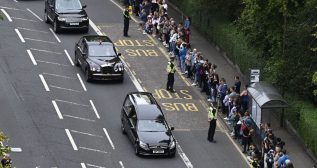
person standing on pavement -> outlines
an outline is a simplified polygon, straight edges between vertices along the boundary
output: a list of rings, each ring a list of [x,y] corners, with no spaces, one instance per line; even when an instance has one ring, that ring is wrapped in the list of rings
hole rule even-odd
[[[129,25],[129,21],[131,18],[131,16],[129,14],[129,6],[125,6],[125,10],[123,11],[124,21],[124,36],[127,37],[131,37],[128,35]]]
[[[222,112],[224,115],[226,111],[225,110],[223,101],[226,95],[227,85],[226,86],[226,81],[224,78],[222,81],[222,86],[221,90],[218,90],[219,93],[220,91],[220,101],[222,105]]]
[[[189,43],[189,38],[190,30],[191,18],[190,17],[186,17],[186,18],[185,20],[183,14],[182,16],[182,20],[184,24],[185,33],[186,37],[186,42]]]
[[[1,162],[3,168],[9,168],[7,167],[11,168],[12,162],[11,158],[10,160],[10,156],[11,155],[7,154],[6,153],[5,158],[2,159]]]
[[[192,75],[191,68],[192,62],[191,64],[192,56],[190,53],[191,53],[191,45],[189,44],[188,43],[186,47],[187,49],[187,53],[185,57],[186,59],[186,63],[187,67],[186,65],[187,74],[188,74],[186,78],[190,78]],[[186,74],[186,71],[185,72]]]
[[[181,63],[181,74],[184,75],[185,73],[186,66],[185,63],[185,59],[186,61],[185,57],[187,52],[186,45],[187,44],[182,44],[183,47],[181,48],[179,52]]]
[[[175,71],[174,58],[176,57],[170,57],[170,61],[168,62],[167,69],[167,74],[165,75],[168,75],[166,90],[172,92],[170,93],[174,93],[173,84],[174,86],[174,75]]]
[[[239,81],[239,77],[237,76],[234,77],[235,83],[234,85],[236,89],[235,92],[238,94],[240,94],[241,81]]]
[[[211,102],[211,107],[209,109],[208,117],[208,121],[210,124],[208,132],[208,135],[207,140],[213,143],[217,143],[216,142],[214,139],[214,135],[216,127],[217,115],[217,109],[216,104],[214,101],[212,104]]]
[[[245,85],[244,89],[245,89],[240,95],[242,98],[242,103],[243,113],[247,110],[248,96],[248,89],[247,91],[248,85]]]
[[[140,6],[140,10],[145,9],[146,13],[146,15],[150,15],[150,11],[151,7],[148,0],[145,0],[145,2],[144,0]]]
[[[288,155],[286,155],[286,150],[284,149],[282,149],[280,153],[281,153],[281,156],[278,162],[278,168],[282,168],[287,166],[285,162],[285,161],[290,159]]]

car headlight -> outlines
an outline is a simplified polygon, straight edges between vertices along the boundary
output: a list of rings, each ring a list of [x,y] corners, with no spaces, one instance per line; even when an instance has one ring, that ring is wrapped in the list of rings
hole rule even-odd
[[[101,72],[101,71],[100,67],[91,66],[91,68],[90,66],[91,71],[96,72]]]
[[[147,148],[148,147],[147,144],[141,141],[139,141],[140,148],[141,147],[143,147]]]
[[[66,18],[64,18],[58,17],[58,20],[61,21],[66,21]]]
[[[169,145],[170,148],[174,148],[175,146],[175,141],[172,141]]]
[[[83,16],[82,21],[86,21],[90,18],[87,17],[84,17]]]

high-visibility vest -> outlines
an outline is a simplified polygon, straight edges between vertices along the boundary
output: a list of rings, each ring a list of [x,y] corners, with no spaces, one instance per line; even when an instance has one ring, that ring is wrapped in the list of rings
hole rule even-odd
[[[216,110],[214,119],[217,120],[217,109],[212,107],[210,107],[209,110],[209,117],[212,118],[213,118],[213,113],[212,112],[214,108]]]
[[[125,18],[129,19],[129,15],[126,15],[125,12],[128,11],[129,13],[129,10],[124,9],[123,12],[124,18]]]
[[[170,62],[168,62],[167,68],[167,72],[174,73],[175,73],[175,67],[174,63]],[[171,67],[172,63],[173,65],[172,71],[171,72]]]
[[[253,168],[259,168],[260,166],[258,162],[256,162],[253,160],[251,164]],[[256,164],[256,166],[253,166],[254,161]]]

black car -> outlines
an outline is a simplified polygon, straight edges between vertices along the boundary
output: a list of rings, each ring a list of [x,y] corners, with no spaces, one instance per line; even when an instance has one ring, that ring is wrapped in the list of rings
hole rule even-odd
[[[121,115],[121,132],[128,135],[134,146],[136,155],[168,155],[175,156],[176,152],[176,141],[174,137],[171,132],[174,128],[172,127],[170,128],[167,123],[160,107],[154,98],[151,93],[143,92],[132,92],[128,93],[124,101],[122,110]]]
[[[75,45],[75,64],[83,69],[85,73],[85,78],[87,82],[94,80],[118,80],[123,83],[124,75],[124,67],[120,59],[121,53],[117,53],[115,47],[113,43],[107,36],[90,35],[81,37],[79,41]]]
[[[89,19],[86,12],[83,8],[86,8],[86,5],[81,5],[81,4],[80,0],[45,0],[45,1],[44,19],[46,23],[52,22],[54,26],[54,32],[58,32],[62,29],[81,29],[85,32],[89,32]]]

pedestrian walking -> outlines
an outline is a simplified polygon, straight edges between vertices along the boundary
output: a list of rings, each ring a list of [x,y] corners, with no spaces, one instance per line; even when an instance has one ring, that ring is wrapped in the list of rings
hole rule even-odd
[[[217,115],[217,113],[216,102],[212,102],[214,103],[211,103],[211,107],[209,108],[208,121],[210,124],[208,132],[208,135],[207,140],[213,143],[217,143],[216,142],[214,139],[214,135],[216,127]]]
[[[124,36],[127,37],[131,37],[128,35],[129,25],[129,21],[131,18],[131,16],[129,14],[129,6],[125,6],[125,10],[123,11],[124,21]]]
[[[167,74],[165,75],[168,75],[166,90],[172,92],[170,93],[174,93],[173,84],[174,86],[174,77],[175,69],[174,58],[176,57],[170,57],[170,61],[168,62],[167,69]]]

